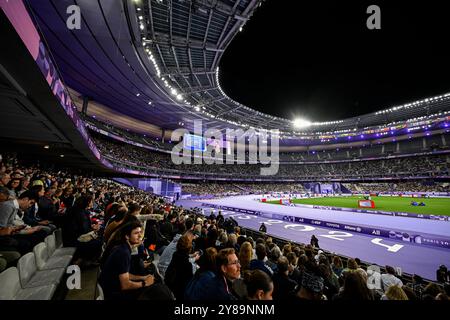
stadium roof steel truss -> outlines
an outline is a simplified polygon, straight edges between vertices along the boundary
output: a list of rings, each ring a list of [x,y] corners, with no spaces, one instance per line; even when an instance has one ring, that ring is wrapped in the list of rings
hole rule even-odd
[[[193,129],[193,120],[202,119],[206,128],[250,128],[279,129],[281,133],[291,136],[300,136],[306,134],[351,130],[384,125],[450,110],[450,94],[414,102],[358,117],[324,123],[316,123],[305,129],[295,129],[291,120],[276,117],[256,111],[235,101],[224,93],[220,86],[218,78],[218,67],[221,57],[234,36],[238,33],[264,0],[45,0],[27,0],[36,22],[45,38],[64,80],[69,87],[116,111],[161,127],[165,129],[176,129],[182,122],[185,128]],[[66,25],[67,7],[74,4],[80,7],[82,17],[81,30],[69,30]]]

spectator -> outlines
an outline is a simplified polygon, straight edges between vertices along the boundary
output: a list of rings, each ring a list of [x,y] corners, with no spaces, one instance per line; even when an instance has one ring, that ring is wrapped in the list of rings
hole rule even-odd
[[[255,270],[250,273],[249,277],[246,282],[247,286],[247,291],[248,297],[247,295],[248,300],[272,300],[272,296],[274,289],[274,284],[269,276],[264,272],[260,270]]]
[[[253,250],[252,246],[249,242],[245,241],[241,246],[239,253],[239,258],[241,266],[241,271],[250,270],[250,263],[252,259],[253,255]]]
[[[438,294],[442,293],[440,286],[435,283],[429,283],[425,288],[422,293],[422,300],[434,300]]]
[[[386,291],[392,285],[396,285],[400,287],[404,286],[403,285],[402,281],[398,278],[396,277],[396,273],[393,267],[389,266],[386,266],[386,273],[382,274],[381,277],[381,282],[383,291]]]
[[[396,285],[390,285],[385,294],[381,297],[381,300],[408,300],[408,297],[402,288]]]
[[[324,300],[323,291],[323,279],[319,276],[317,271],[314,271],[316,267],[310,266],[302,275],[302,282],[300,288],[294,297],[295,300]]]
[[[141,223],[134,221],[124,226],[120,231],[120,235],[121,243],[113,248],[111,252],[105,260],[100,276],[99,281],[104,291],[105,299],[110,300],[119,300],[124,299],[126,300],[135,299],[142,293],[139,289],[153,285],[154,280],[153,276],[137,276],[130,273],[130,265],[132,248],[142,243],[141,238]]]
[[[64,245],[77,247],[76,258],[76,264],[82,264],[87,266],[95,262],[100,257],[102,245],[102,242],[97,238],[98,236],[96,232],[99,228],[99,225],[91,223],[89,208],[92,208],[93,202],[93,195],[84,195],[79,197],[66,215],[63,227],[63,237]]]
[[[178,233],[169,244],[168,246],[164,248],[161,255],[158,263],[158,267],[159,271],[164,278],[165,274],[165,273],[172,259],[173,255],[176,250],[177,246],[177,244],[182,235],[182,234]],[[185,231],[179,228],[178,232],[183,232]]]
[[[6,186],[9,189],[10,197],[14,199],[17,198],[18,198],[20,190],[22,189],[22,180],[19,178],[12,178]]]
[[[343,270],[343,266],[342,261],[340,257],[335,255],[333,258],[333,262],[331,266],[332,267],[332,271],[339,277],[341,276]]]
[[[270,276],[274,275],[273,274],[273,270],[265,263],[266,257],[266,248],[264,244],[259,243],[256,247],[256,253],[257,259],[253,259],[250,263],[249,268],[250,270],[254,270],[258,269],[265,272]]]
[[[0,186],[0,203],[8,200],[10,196],[9,190],[6,187]]]
[[[193,278],[187,286],[185,293],[185,299],[190,300],[207,300],[204,294],[204,289],[207,284],[212,282],[216,275],[217,270],[216,267],[216,262],[217,250],[211,246],[210,248],[206,249],[205,253],[199,258],[198,262],[199,268],[195,274]]]
[[[183,299],[184,295],[187,285],[191,280],[193,276],[193,268],[191,263],[189,260],[189,255],[192,249],[193,234],[189,232],[180,237],[177,243],[176,250],[173,256],[165,274],[165,283],[171,290],[174,294],[177,300]]]
[[[0,173],[0,186],[5,187],[7,187],[8,184],[11,180],[11,178],[9,174],[5,172],[4,173]]]
[[[297,284],[295,281],[289,278],[289,262],[287,258],[283,256],[279,258],[277,266],[277,272],[273,276],[273,282],[274,286],[273,299],[276,300],[284,300],[294,293],[293,292]]]
[[[345,275],[344,286],[340,290],[340,292],[332,299],[338,301],[350,301],[369,300],[373,300],[373,296],[367,286],[367,283],[359,272],[349,272]]]
[[[235,253],[234,249],[228,248],[219,251],[216,257],[217,275],[206,283],[203,294],[204,294],[205,301],[224,301],[237,300],[238,296],[233,289],[233,282],[240,278],[240,263]]]

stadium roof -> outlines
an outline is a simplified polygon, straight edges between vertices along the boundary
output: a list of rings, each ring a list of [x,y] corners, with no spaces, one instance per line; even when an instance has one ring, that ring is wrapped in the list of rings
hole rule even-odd
[[[352,118],[323,123],[314,123],[307,128],[295,129],[291,119],[285,119],[262,113],[235,101],[224,93],[218,81],[219,61],[233,38],[242,28],[263,0],[222,0],[218,1],[198,0],[149,0],[117,1],[29,0],[30,8],[46,40],[66,84],[81,94],[118,112],[158,126],[164,129],[186,128],[193,130],[193,120],[202,120],[205,128],[251,128],[278,129],[287,134],[306,132],[328,132],[384,125],[417,117],[427,116],[450,110],[450,94],[394,107],[387,110]],[[66,24],[68,18],[67,7],[74,4],[79,5],[81,12],[81,29],[70,30]]]

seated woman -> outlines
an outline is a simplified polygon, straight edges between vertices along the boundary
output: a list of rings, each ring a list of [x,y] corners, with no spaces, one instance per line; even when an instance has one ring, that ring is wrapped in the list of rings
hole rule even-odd
[[[93,195],[82,195],[75,201],[74,205],[70,208],[65,216],[65,219],[63,227],[63,240],[64,246],[77,247],[75,263],[88,265],[98,259],[101,253],[102,243],[95,235],[95,231],[99,229],[99,224],[92,224],[90,218],[90,212],[88,209],[92,207],[93,203]]]
[[[247,290],[247,296],[248,300],[272,300],[272,296],[274,288],[273,280],[264,272],[260,270],[252,270],[248,275],[246,280]]]

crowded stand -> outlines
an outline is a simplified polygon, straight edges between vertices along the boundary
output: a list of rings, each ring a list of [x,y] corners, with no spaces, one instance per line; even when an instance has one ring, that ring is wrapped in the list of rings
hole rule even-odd
[[[250,194],[279,193],[297,194],[306,192],[304,188],[301,184],[283,183],[285,184],[271,183],[258,183],[250,184],[242,183],[224,184],[210,183],[206,184],[190,183],[183,183],[182,186],[183,193],[187,194],[198,195],[233,196],[231,195]]]
[[[344,183],[343,185],[353,193],[388,193],[411,192],[426,192],[430,193],[437,192],[450,192],[450,184],[447,182],[430,182],[426,183],[414,181],[415,182],[407,182],[385,183]]]
[[[1,167],[0,206],[0,265],[3,271],[0,275],[0,296],[4,299],[24,298],[43,299],[55,298],[55,288],[62,283],[64,268],[71,263],[79,265],[82,269],[101,268],[97,284],[102,290],[104,299],[185,300],[289,300],[448,300],[450,275],[445,265],[440,266],[432,282],[417,275],[407,277],[398,273],[393,266],[382,267],[380,288],[370,288],[366,285],[369,271],[359,259],[342,257],[319,248],[317,241],[310,244],[292,243],[239,227],[235,220],[213,212],[203,212],[199,209],[187,210],[167,202],[161,197],[109,180],[38,167],[21,166],[14,157],[4,157]],[[261,191],[253,185],[243,185],[234,188]],[[13,292],[8,289],[14,280],[18,289]],[[219,193],[226,189],[214,186]],[[199,186],[186,185],[193,190]],[[264,190],[274,186],[266,185]],[[289,189],[299,186],[289,185]]]
[[[284,152],[280,152],[279,157],[279,162],[316,162],[346,160],[361,159],[376,157],[391,156],[429,152],[448,151],[450,143],[450,136],[448,132],[416,138],[409,137],[408,139],[400,140],[394,138],[391,140],[383,142],[377,141],[370,141],[364,142],[359,146],[341,146],[331,149],[325,145],[310,146],[308,151]],[[106,132],[117,136],[122,139],[126,139],[132,143],[137,143],[155,150],[161,150],[170,151],[177,142],[170,141],[170,143],[161,141],[156,138],[148,137],[141,134],[122,129],[107,123],[91,118],[85,116],[87,128],[91,129],[91,132],[99,132],[99,128],[103,130],[103,134]]]
[[[274,300],[295,307],[297,301],[450,301],[450,211],[450,93],[435,94],[445,86],[414,92],[428,97],[414,102],[412,95],[399,99],[378,93],[385,101],[354,96],[347,102],[320,89],[302,94],[309,102],[295,101],[296,109],[288,110],[294,120],[245,105],[225,94],[230,73],[220,59],[238,32],[250,30],[245,24],[268,0],[171,1],[155,0],[90,1],[54,0],[0,0],[0,27],[8,50],[0,50],[0,132],[0,300],[74,300],[147,301],[144,312],[161,311],[175,318],[170,308],[191,308],[187,302],[215,302],[252,307],[252,300]],[[348,109],[338,113],[317,112],[322,104],[334,108],[346,105]],[[330,68],[306,68],[322,75],[300,79],[325,79]],[[276,98],[266,106],[282,110],[283,99]],[[278,26],[274,10],[263,26]],[[28,308],[31,312],[47,314],[52,308]],[[308,81],[306,88],[335,87]],[[259,94],[274,92],[253,86]],[[268,68],[256,68],[270,77]],[[276,85],[290,84],[287,77]],[[393,104],[387,110],[374,107]],[[355,106],[367,114],[355,114]],[[7,306],[4,310],[25,311]],[[157,301],[155,310],[148,301]],[[354,89],[343,82],[340,87]],[[252,92],[242,87],[244,95]]]
[[[445,154],[437,155],[406,157],[379,160],[361,161],[351,161],[332,163],[302,164],[280,164],[276,178],[295,178],[299,179],[306,178],[359,178],[363,177],[367,178],[388,177],[392,178],[411,177],[427,177],[431,178],[440,176],[449,177],[449,156]],[[102,137],[96,136],[95,141],[99,149],[105,157],[121,166],[138,169],[148,173],[158,173],[162,170],[171,173],[177,172],[183,174],[224,176],[243,177],[260,177],[260,164],[211,165],[201,164],[183,164],[177,165],[172,162],[170,154],[157,152]]]

